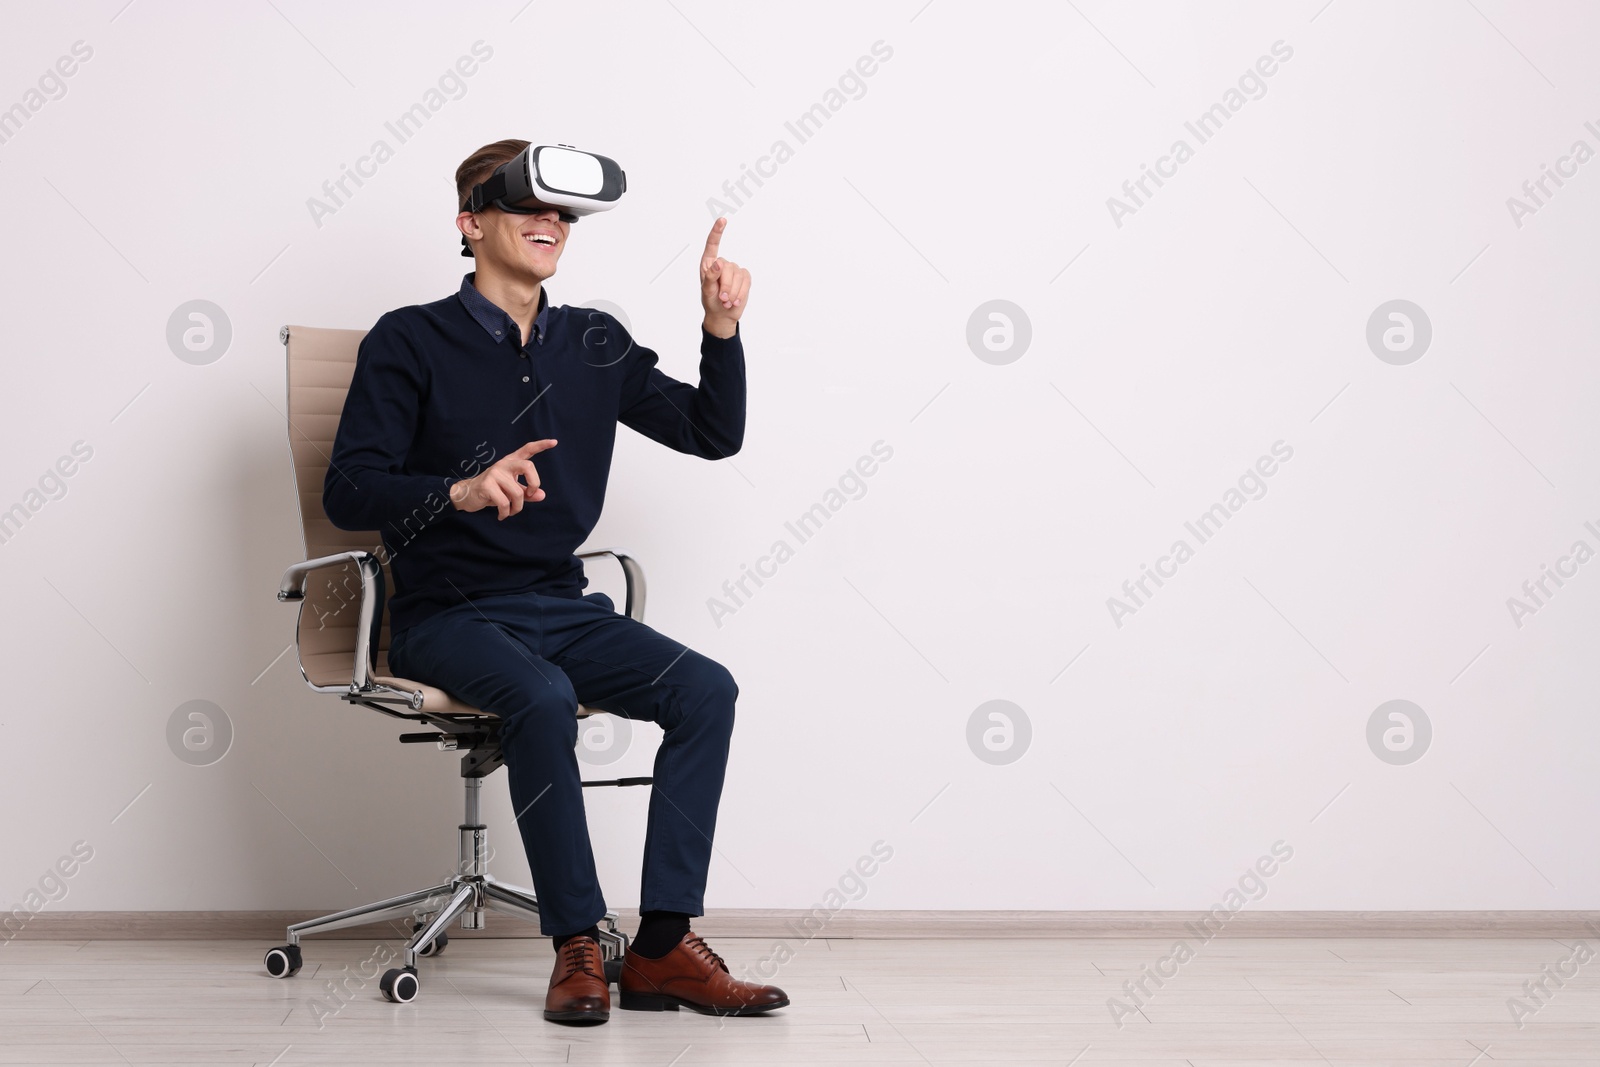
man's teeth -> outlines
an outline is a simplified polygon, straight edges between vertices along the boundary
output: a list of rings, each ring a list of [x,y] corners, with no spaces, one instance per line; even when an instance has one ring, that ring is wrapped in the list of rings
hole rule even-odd
[[[543,234],[535,235],[524,235],[525,239],[531,242],[552,246],[556,243],[554,238]]]

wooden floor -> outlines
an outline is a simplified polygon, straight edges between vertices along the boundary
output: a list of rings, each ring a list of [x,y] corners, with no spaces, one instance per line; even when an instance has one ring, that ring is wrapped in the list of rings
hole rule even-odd
[[[1410,1067],[1487,1067],[1491,1064],[1600,1064],[1600,959],[1573,962],[1542,1003],[1531,997],[1519,1028],[1507,1001],[1573,954],[1575,942],[1550,940],[1217,939],[1194,948],[1187,962],[1159,964],[1169,976],[1118,1027],[1107,1004],[1125,981],[1169,955],[1171,940],[815,940],[803,943],[774,980],[791,994],[792,1006],[767,1017],[721,1020],[691,1014],[614,1012],[608,1025],[579,1030],[546,1023],[538,1014],[553,955],[546,941],[457,939],[440,958],[422,961],[422,994],[410,1006],[388,1004],[369,980],[344,1002],[327,996],[325,981],[357,972],[378,946],[374,941],[307,941],[304,970],[292,980],[271,980],[259,964],[265,944],[236,941],[16,941],[0,946],[0,1064],[383,1064],[635,1064],[682,1067],[698,1064],[1097,1064],[1182,1066],[1395,1064]],[[773,940],[718,938],[712,942],[737,973],[772,950]]]

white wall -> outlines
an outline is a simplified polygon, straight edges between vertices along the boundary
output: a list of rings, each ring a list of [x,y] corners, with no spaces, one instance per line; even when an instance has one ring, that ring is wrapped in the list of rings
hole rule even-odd
[[[1600,150],[1600,80],[1590,54],[1600,15],[1579,3],[1166,5],[1158,15],[1114,4],[814,3],[541,4],[228,4],[109,1],[16,8],[1,39],[0,107],[16,102],[80,40],[93,54],[0,148],[6,350],[0,508],[19,502],[78,440],[93,454],[0,548],[8,705],[0,716],[0,904],[19,900],[76,840],[94,849],[54,909],[333,908],[420,885],[451,866],[459,790],[453,757],[396,742],[390,722],[307,691],[289,654],[295,612],[272,597],[280,572],[302,552],[282,411],[284,323],[366,328],[387,309],[451,294],[466,269],[452,227],[453,168],[475,147],[506,135],[572,143],[614,155],[631,178],[622,207],[576,226],[551,299],[614,301],[677,377],[694,375],[698,316],[694,259],[722,185],[784,138],[794,152],[732,215],[723,250],[755,275],[745,334],[751,387],[747,444],[731,461],[706,464],[621,433],[606,516],[590,544],[629,546],[649,568],[651,623],[730,666],[743,689],[708,906],[808,907],[879,839],[895,850],[857,904],[872,908],[1191,908],[1208,906],[1277,840],[1293,848],[1261,908],[1594,908],[1600,863],[1593,848],[1600,563],[1590,561],[1518,626],[1506,602],[1579,539],[1600,550],[1595,347],[1600,161],[1589,161],[1518,225],[1506,201],[1580,140]],[[894,454],[761,589],[718,626],[706,605],[880,439]],[[612,905],[635,905],[645,791],[590,796],[590,821]],[[192,767],[168,747],[168,718],[191,699],[224,708],[235,735],[223,760]],[[196,298],[224,309],[233,341],[214,363],[181,362],[165,340],[169,316]],[[1367,319],[1394,298],[1423,308],[1433,337],[1421,359],[1395,366],[1368,348]],[[1368,719],[1395,698],[1423,708],[1433,735],[1422,759],[1395,766],[1368,748]],[[996,366],[968,348],[968,318],[994,298],[1023,308],[1033,337],[1021,359]],[[968,747],[969,718],[997,698],[1024,709],[1032,736],[1020,760],[993,766]],[[480,39],[494,52],[407,144],[384,129]],[[1205,545],[1184,529],[1281,440],[1293,454]],[[893,53],[805,144],[785,129],[880,40]],[[1292,53],[1206,144],[1185,129],[1280,40]],[[319,226],[306,202],[382,137],[396,154]],[[1106,602],[1182,537],[1195,553],[1119,627]],[[1181,137],[1194,153],[1119,226],[1106,202]],[[489,787],[500,874],[527,878],[501,774]],[[658,730],[643,724],[617,771],[646,774]]]

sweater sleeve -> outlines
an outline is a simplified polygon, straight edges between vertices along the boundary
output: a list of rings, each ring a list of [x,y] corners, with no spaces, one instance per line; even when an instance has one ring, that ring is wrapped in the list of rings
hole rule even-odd
[[[740,326],[732,337],[723,340],[701,329],[699,387],[673,379],[656,367],[659,357],[653,350],[636,345],[615,319],[608,324],[619,330],[628,359],[618,421],[654,441],[684,453],[714,460],[737,454],[743,444],[746,404],[746,378]]]
[[[329,519],[338,529],[384,531],[404,520],[413,531],[449,511],[448,488],[459,477],[410,471],[406,460],[416,433],[427,381],[415,344],[392,313],[381,317],[360,343],[355,370],[343,407],[323,488],[323,507]]]

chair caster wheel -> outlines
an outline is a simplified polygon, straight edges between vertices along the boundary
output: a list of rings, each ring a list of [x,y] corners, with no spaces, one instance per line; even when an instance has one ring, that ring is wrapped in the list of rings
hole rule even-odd
[[[605,978],[608,984],[615,984],[619,983],[623,967],[623,960],[619,958],[605,960],[603,963]]]
[[[421,989],[417,971],[413,966],[387,970],[380,980],[380,991],[387,1000],[396,1003],[408,1003],[415,999]]]
[[[300,949],[298,944],[272,948],[265,954],[264,962],[268,974],[275,978],[283,978],[292,977],[300,971],[303,963]]]
[[[434,940],[420,947],[417,951],[418,955],[424,957],[438,956],[450,942],[447,933],[440,932]],[[421,931],[426,924],[419,921],[413,925],[413,934]]]

